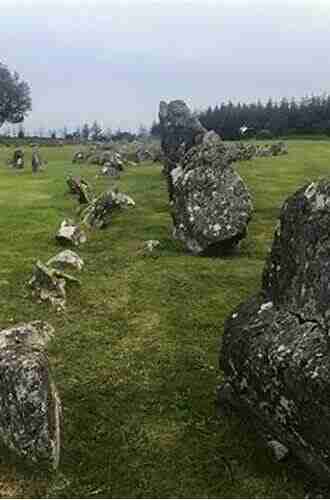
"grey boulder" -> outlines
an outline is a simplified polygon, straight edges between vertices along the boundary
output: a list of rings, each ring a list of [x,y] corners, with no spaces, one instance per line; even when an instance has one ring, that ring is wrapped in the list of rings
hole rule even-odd
[[[264,269],[261,291],[240,305],[226,321],[220,356],[220,365],[225,375],[225,381],[219,389],[219,408],[232,408],[252,421],[257,422],[256,430],[268,444],[276,442],[277,452],[284,453],[286,449],[294,455],[312,472],[326,482],[330,483],[330,353],[329,344],[330,294],[330,181],[322,180],[305,186],[287,199],[282,208],[279,225],[275,232],[272,248]]]
[[[103,193],[87,206],[81,215],[81,222],[89,227],[101,229],[107,227],[111,223],[114,213],[121,209],[135,206],[135,203],[133,199],[127,195],[116,190],[110,190]]]
[[[40,468],[54,469],[58,467],[60,455],[60,432],[61,406],[58,394],[51,373],[46,348],[48,342],[53,335],[53,328],[45,322],[35,321],[31,323],[17,325],[11,328],[0,331],[0,438],[5,446],[20,458]]]
[[[224,147],[220,140],[215,142],[213,137],[212,142],[207,141],[190,149],[183,158],[178,166],[170,172],[173,192],[171,210],[174,226],[174,237],[183,242],[187,249],[194,254],[202,254],[217,255],[232,250],[247,233],[247,226],[252,216],[253,208],[250,194],[244,183],[240,177],[227,162],[224,155]]]

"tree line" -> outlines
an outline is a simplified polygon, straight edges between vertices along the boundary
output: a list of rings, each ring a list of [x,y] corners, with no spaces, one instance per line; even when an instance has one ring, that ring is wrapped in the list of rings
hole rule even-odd
[[[246,132],[261,137],[300,135],[306,135],[325,134],[330,136],[330,95],[318,96],[306,97],[297,102],[295,99],[288,100],[284,98],[279,102],[273,101],[270,99],[265,103],[260,102],[248,104],[233,104],[232,102],[209,108],[199,114],[200,122],[208,129],[212,129],[221,135],[223,139],[237,139],[242,135],[242,131],[247,127]]]
[[[269,99],[265,104],[260,101],[248,104],[240,103],[235,104],[230,101],[213,107],[209,106],[206,110],[196,113],[202,124],[208,130],[214,130],[225,140],[234,140],[246,136],[255,136],[259,138],[267,138],[285,136],[314,135],[325,135],[330,136],[330,95],[305,97],[298,101],[293,98],[289,100],[283,98],[279,102]],[[160,136],[160,127],[158,122],[154,121],[150,131],[153,136]]]

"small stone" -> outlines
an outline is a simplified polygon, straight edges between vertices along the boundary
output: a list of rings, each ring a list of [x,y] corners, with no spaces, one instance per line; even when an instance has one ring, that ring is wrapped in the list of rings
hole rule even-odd
[[[289,451],[287,447],[278,441],[274,440],[271,440],[267,442],[267,444],[272,452],[274,458],[277,462],[281,461],[285,458],[286,458],[289,453]]]
[[[47,261],[46,265],[49,266],[58,266],[62,268],[65,267],[70,266],[79,270],[81,270],[84,264],[83,260],[80,258],[78,254],[68,249],[61,252],[56,255]]]
[[[87,238],[85,232],[77,225],[70,219],[67,219],[62,222],[60,227],[56,235],[56,239],[62,244],[72,244],[77,246],[86,242]]]

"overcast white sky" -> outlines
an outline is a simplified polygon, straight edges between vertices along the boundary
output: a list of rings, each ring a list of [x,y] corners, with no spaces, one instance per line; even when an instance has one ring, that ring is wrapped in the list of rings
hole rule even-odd
[[[105,127],[134,129],[142,123],[148,126],[157,117],[159,100],[185,99],[192,108],[201,108],[228,100],[239,101],[286,97],[330,92],[330,0],[192,0],[188,1],[172,0],[0,0],[0,60],[30,83],[34,108],[25,122],[25,127],[32,131],[40,127],[49,128],[75,127],[86,121],[98,120]]]

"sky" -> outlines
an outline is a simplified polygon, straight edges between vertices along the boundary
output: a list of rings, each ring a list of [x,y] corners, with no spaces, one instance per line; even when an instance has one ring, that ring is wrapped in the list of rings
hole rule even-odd
[[[328,63],[330,43],[330,0],[157,0],[0,0],[0,61],[17,72],[30,84],[33,108],[23,126],[29,131],[69,128],[74,129],[85,122],[92,123],[95,119],[105,128],[134,130],[141,125],[150,126],[153,120],[157,119],[160,100],[184,99],[194,111],[230,100],[237,102],[297,97],[330,92],[330,67]]]

